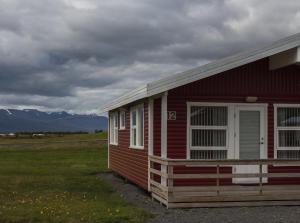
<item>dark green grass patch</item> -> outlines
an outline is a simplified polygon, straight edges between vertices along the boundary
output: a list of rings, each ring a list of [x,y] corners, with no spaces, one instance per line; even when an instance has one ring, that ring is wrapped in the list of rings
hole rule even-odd
[[[142,210],[127,203],[113,190],[111,186],[97,177],[96,173],[100,171],[109,171],[106,169],[107,151],[106,146],[95,144],[82,145],[58,145],[45,147],[42,149],[37,146],[31,149],[0,149],[0,222],[76,222],[144,222],[149,215]]]

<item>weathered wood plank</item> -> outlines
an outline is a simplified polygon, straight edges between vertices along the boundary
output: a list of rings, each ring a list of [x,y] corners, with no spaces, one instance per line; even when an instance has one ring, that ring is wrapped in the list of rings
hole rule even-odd
[[[155,186],[164,191],[168,191],[168,188],[153,180],[150,180],[150,184],[154,185]]]
[[[156,194],[152,193],[152,197],[163,204],[168,207],[168,201],[167,201]]]
[[[218,187],[214,186],[176,186],[178,187],[173,187],[171,190],[169,187],[169,191],[178,192],[184,192],[193,191],[197,192],[198,191],[203,192],[208,191],[206,192],[212,191],[216,191]],[[230,186],[220,186],[220,191],[236,191],[259,190],[259,186],[257,185],[250,185],[252,186],[246,185],[234,185]],[[280,190],[300,190],[300,186],[298,185],[263,185],[263,190],[265,191],[269,191],[269,190],[273,191]]]
[[[178,197],[170,196],[168,200],[171,203],[181,202],[185,203],[190,202],[217,202],[246,201],[263,201],[272,200],[276,201],[281,200],[299,200],[300,202],[300,194],[287,194],[281,195],[277,194],[259,195],[243,195],[239,194],[237,195],[230,195],[210,196],[182,196]]]
[[[300,165],[300,160],[293,160],[273,159],[269,159],[249,160],[239,160],[235,159],[219,160],[198,160],[192,159],[194,160],[178,159],[169,159],[163,158],[156,156],[148,156],[151,161],[159,163],[165,165],[177,166],[180,165],[196,165],[200,166],[205,165],[205,166],[209,165],[213,166],[220,165],[260,165],[258,164],[265,165]]]
[[[154,168],[149,168],[150,173],[152,173],[163,177],[168,178],[168,174],[164,173],[159,170],[153,169]]]
[[[300,205],[300,201],[253,201],[251,202],[212,202],[192,203],[170,203],[168,204],[168,208],[190,208],[203,207],[201,208],[208,207],[246,207],[265,206],[298,206]]]
[[[252,178],[256,177],[258,178],[262,177],[263,178],[267,177],[272,178],[291,178],[300,177],[300,173],[261,173],[263,174],[257,173],[245,173],[231,174],[225,173],[227,174],[218,174],[212,173],[214,174],[170,174],[169,173],[168,178],[177,179],[215,179],[220,178],[218,179],[235,178]]]

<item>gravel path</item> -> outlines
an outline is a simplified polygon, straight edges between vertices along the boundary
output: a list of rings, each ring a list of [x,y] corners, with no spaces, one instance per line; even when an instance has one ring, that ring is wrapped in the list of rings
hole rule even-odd
[[[158,202],[152,200],[149,194],[132,184],[125,182],[122,178],[111,173],[101,173],[99,176],[113,185],[116,190],[129,202],[139,207],[143,208],[152,214],[153,218],[149,220],[149,223],[202,223],[213,223],[217,222],[228,223],[261,223],[259,222],[268,223],[300,223],[300,206],[294,206],[286,207],[288,206],[260,207],[248,207],[226,208],[204,208],[182,209],[167,209],[159,204]]]

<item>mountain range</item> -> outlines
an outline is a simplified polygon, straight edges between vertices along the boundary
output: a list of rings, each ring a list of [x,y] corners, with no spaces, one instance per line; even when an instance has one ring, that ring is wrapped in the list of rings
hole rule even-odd
[[[14,109],[0,109],[0,133],[30,132],[76,132],[80,131],[89,132],[93,132],[96,130],[107,130],[107,125],[108,121],[107,117],[95,115],[86,115],[72,114],[65,112],[45,112],[34,109],[26,109],[22,110]]]

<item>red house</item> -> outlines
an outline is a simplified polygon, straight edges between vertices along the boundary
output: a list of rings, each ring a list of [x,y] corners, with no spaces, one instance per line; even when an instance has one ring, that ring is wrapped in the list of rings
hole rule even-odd
[[[300,204],[300,37],[299,33],[265,47],[225,58],[191,70],[150,83],[120,97],[105,108],[109,113],[109,168],[151,193],[153,197],[170,208],[177,207],[227,206],[244,205],[285,205]]]

